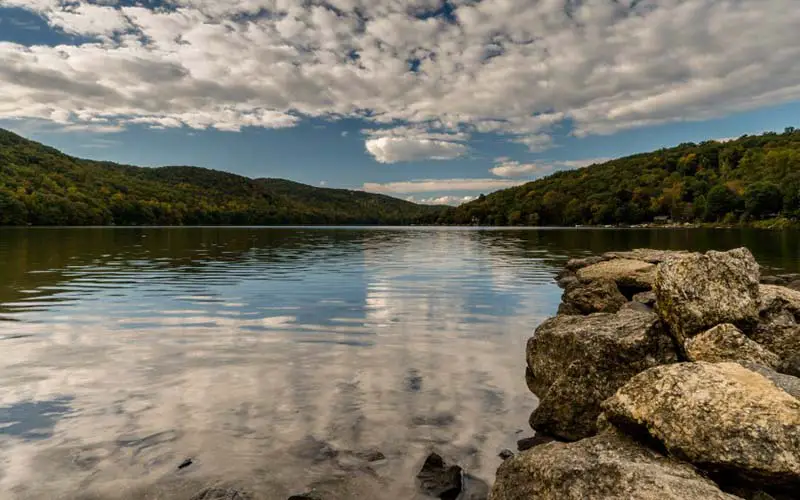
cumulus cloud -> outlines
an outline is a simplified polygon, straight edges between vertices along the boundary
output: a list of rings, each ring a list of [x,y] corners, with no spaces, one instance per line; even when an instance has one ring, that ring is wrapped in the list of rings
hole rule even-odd
[[[568,170],[581,168],[594,164],[606,162],[610,158],[597,158],[576,160],[556,161],[548,161],[537,163],[528,163],[526,164],[504,158],[497,158],[497,165],[489,170],[490,173],[499,177],[513,178],[526,177],[539,177],[553,173],[560,170]]]
[[[468,150],[467,146],[452,142],[422,138],[381,137],[367,140],[365,145],[367,150],[379,163],[391,163],[429,159],[436,160],[446,160],[463,156]]]
[[[165,0],[166,8],[148,8],[149,3],[43,0],[0,0],[0,6],[22,7],[38,14],[54,28],[74,37],[72,44],[27,46],[0,41],[0,118],[41,119],[79,124],[103,117],[113,126],[140,123],[155,127],[185,127],[237,130],[243,127],[291,127],[304,118],[361,118],[378,126],[422,128],[433,134],[497,133],[536,152],[551,146],[554,128],[567,123],[576,135],[600,134],[671,121],[704,119],[736,111],[800,99],[800,44],[795,43],[800,14],[796,0],[552,0],[533,2],[526,0],[451,0],[448,16],[438,0],[329,0],[325,2],[290,0]],[[367,150],[381,162],[402,161],[406,158],[453,158],[465,154],[467,146],[457,138],[411,136],[366,136]]]
[[[381,183],[363,183],[363,191],[390,194],[399,194],[464,191],[484,191],[488,192],[515,186],[526,182],[514,180],[486,178],[457,178],[453,179],[428,179]]]
[[[507,160],[490,169],[491,173],[497,176],[504,177],[520,177],[529,176],[541,170],[541,166],[533,163],[525,164],[515,161],[507,161]]]
[[[458,196],[446,195],[436,197],[418,198],[414,196],[409,196],[405,199],[415,203],[431,205],[447,205],[456,206],[475,200],[477,196]]]

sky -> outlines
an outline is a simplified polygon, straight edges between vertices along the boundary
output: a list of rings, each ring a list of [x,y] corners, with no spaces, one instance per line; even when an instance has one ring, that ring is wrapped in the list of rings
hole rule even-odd
[[[800,48],[796,34],[800,19],[797,0],[51,0],[0,0],[0,126],[77,156],[145,166],[194,165],[258,177],[285,178],[312,185],[367,190],[425,203],[457,204],[489,192],[523,183],[561,170],[579,168],[612,158],[688,142],[725,139],[800,125]]]

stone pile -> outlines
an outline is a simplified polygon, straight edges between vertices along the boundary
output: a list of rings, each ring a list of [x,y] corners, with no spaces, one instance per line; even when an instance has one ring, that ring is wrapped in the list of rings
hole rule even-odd
[[[529,341],[526,354],[528,387],[541,399],[529,422],[538,433],[551,439],[506,460],[499,469],[490,498],[497,500],[538,499],[800,499],[800,322],[800,291],[774,284],[778,279],[760,276],[760,268],[749,251],[743,248],[726,252],[690,253],[642,249],[571,260],[558,280],[564,291],[558,315],[539,326]]]

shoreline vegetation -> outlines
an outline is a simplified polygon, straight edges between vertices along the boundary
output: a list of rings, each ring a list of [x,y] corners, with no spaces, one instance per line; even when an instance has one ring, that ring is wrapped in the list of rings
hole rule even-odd
[[[641,249],[570,260],[557,279],[564,292],[557,315],[538,326],[526,349],[526,382],[540,401],[529,420],[537,436],[520,442],[520,453],[506,459],[500,467],[490,496],[491,500],[554,499],[712,499],[782,500],[797,497],[800,482],[800,275],[761,275],[761,269],[746,247],[724,252],[695,253]]]
[[[420,225],[524,227],[747,227],[783,229],[800,227],[800,132],[791,127],[780,133],[768,133],[731,140],[681,144],[677,147],[639,154],[577,169],[561,171],[522,185],[492,193],[457,207],[422,205],[385,195],[345,189],[315,187],[281,179],[252,179],[231,173],[190,166],[140,167],[76,158],[0,128],[0,226],[53,226],[340,225]]]

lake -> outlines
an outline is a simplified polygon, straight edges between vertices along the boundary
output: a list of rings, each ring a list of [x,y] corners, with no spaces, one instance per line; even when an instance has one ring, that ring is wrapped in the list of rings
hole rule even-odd
[[[0,494],[4,499],[119,499],[188,498],[204,486],[220,482],[241,485],[257,498],[284,499],[319,481],[339,481],[347,495],[368,498],[414,498],[414,476],[429,450],[437,450],[490,483],[503,448],[515,449],[515,440],[532,435],[526,420],[538,402],[524,383],[524,344],[537,324],[556,312],[561,292],[552,279],[568,257],[640,247],[701,250],[748,246],[762,265],[794,272],[800,270],[800,236],[795,232],[695,229],[647,230],[412,228],[52,228],[0,229]],[[387,457],[365,468],[349,451],[379,450]],[[330,443],[319,451],[312,439]]]

